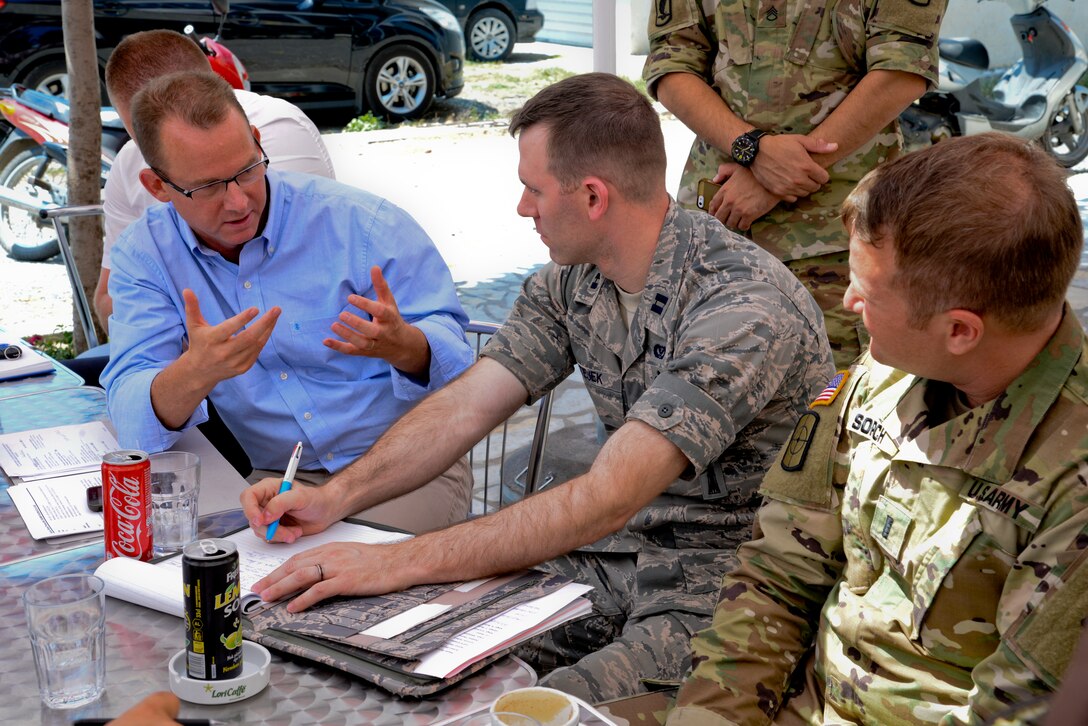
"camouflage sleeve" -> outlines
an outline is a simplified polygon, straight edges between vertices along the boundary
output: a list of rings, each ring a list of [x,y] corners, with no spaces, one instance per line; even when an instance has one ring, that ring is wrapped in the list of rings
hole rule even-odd
[[[925,78],[930,89],[936,86],[938,67],[937,42],[940,25],[945,11],[947,0],[929,0],[925,3],[907,2],[903,0],[878,0],[867,25],[866,62],[867,70],[889,70],[910,72]]]
[[[717,44],[711,29],[696,0],[669,0],[655,3],[655,10],[650,13],[648,32],[650,48],[643,70],[643,77],[647,85],[647,92],[656,99],[656,82],[665,75],[674,72],[684,72],[693,74],[710,82],[711,72]]]
[[[1012,704],[1051,694],[1060,684],[1088,615],[1088,498],[1081,469],[1069,471],[1059,486],[1061,491],[1038,532],[1021,554],[1005,583],[998,606],[998,628],[1003,632],[997,650],[972,671],[974,685],[969,703],[970,715],[964,721],[985,720]]]
[[[629,409],[626,418],[639,420],[658,430],[685,454],[697,475],[719,458],[740,432],[772,400],[801,355],[807,357],[806,366],[825,365],[822,351],[804,345],[807,322],[797,311],[789,297],[771,283],[737,277],[724,288],[708,289],[701,298],[696,298],[677,316],[682,322],[675,334],[672,355],[667,365]]]
[[[839,390],[826,405],[814,406],[799,421],[764,480],[765,503],[759,511],[752,541],[738,548],[738,567],[724,578],[710,628],[696,634],[692,641],[693,664],[667,722],[671,726],[766,723],[777,713],[796,668],[804,661],[819,624],[821,607],[844,567],[841,503],[851,450],[841,411],[862,398],[864,371],[856,367],[839,385]]]
[[[567,278],[580,268],[561,267],[549,262],[545,267],[527,278],[507,320],[480,354],[494,359],[513,373],[529,392],[529,403],[534,402],[569,376],[575,363],[565,319],[567,307],[564,289]]]
[[[767,722],[781,705],[787,684],[810,646],[819,621],[821,607],[842,568],[842,536],[836,488],[829,511],[768,499],[760,511],[752,540],[738,549],[738,568],[724,578],[711,627],[696,634],[692,641],[693,667],[678,693],[677,708],[669,715],[668,726],[722,723],[750,724]]]

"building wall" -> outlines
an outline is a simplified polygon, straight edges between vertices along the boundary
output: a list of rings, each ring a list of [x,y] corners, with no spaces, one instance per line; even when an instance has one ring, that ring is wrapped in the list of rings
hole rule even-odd
[[[1021,12],[1029,0],[1015,0],[1011,3],[991,0],[949,0],[947,13],[940,32],[943,37],[972,37],[982,41],[987,46],[992,66],[1008,66],[1017,60],[1020,54],[1019,45],[1009,23],[1009,17],[1015,12]],[[617,46],[620,53],[644,54],[648,52],[646,29],[652,4],[651,0],[617,0]],[[1070,26],[1083,42],[1088,43],[1088,3],[1069,0],[1048,0],[1047,7]],[[582,22],[591,41],[591,0],[541,3],[539,5],[579,5],[585,7],[586,13],[576,22]]]

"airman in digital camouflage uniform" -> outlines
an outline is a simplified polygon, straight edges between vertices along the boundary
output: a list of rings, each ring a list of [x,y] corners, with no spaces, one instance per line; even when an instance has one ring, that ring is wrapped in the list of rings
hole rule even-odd
[[[525,188],[517,210],[533,221],[554,262],[528,279],[503,329],[490,341],[481,360],[439,396],[430,397],[397,424],[369,453],[319,490],[298,488],[278,497],[276,487],[252,487],[242,496],[246,512],[257,533],[284,512],[277,539],[318,531],[363,503],[413,489],[441,460],[461,454],[526,401],[536,400],[579,367],[601,419],[612,432],[588,473],[486,517],[389,547],[343,544],[318,548],[293,559],[256,586],[268,600],[305,590],[288,608],[298,610],[332,595],[386,593],[414,584],[476,578],[539,564],[593,585],[594,615],[546,635],[523,651],[543,671],[557,669],[543,682],[595,701],[643,691],[642,678],[679,679],[686,668],[689,636],[709,623],[720,578],[733,565],[736,546],[747,538],[759,500],[757,485],[801,412],[831,374],[831,358],[819,309],[800,283],[773,256],[704,215],[687,212],[671,201],[665,189],[665,152],[659,121],[648,101],[627,82],[606,74],[587,74],[562,81],[537,94],[510,122],[520,148],[519,176]]]
[[[707,209],[732,228],[748,231],[753,240],[782,260],[801,279],[823,309],[837,365],[844,368],[860,353],[864,332],[857,318],[841,306],[848,280],[847,238],[838,215],[841,202],[865,173],[898,154],[899,140],[895,120],[900,112],[937,80],[936,39],[947,0],[842,0],[832,5],[820,0],[667,0],[655,3],[649,19],[650,52],[643,72],[649,91],[697,134],[683,174],[677,201],[695,209],[700,179],[726,180],[720,193],[705,201]],[[768,132],[749,145],[747,132]]]
[[[843,207],[851,239],[851,282],[845,305],[861,314],[871,335],[870,352],[822,393],[802,418],[760,488],[766,499],[751,540],[738,550],[739,566],[724,579],[712,626],[693,639],[693,669],[682,688],[668,724],[843,723],[981,723],[1057,688],[1088,613],[1088,373],[1085,332],[1063,299],[1080,257],[1083,233],[1076,203],[1057,164],[1038,148],[1008,136],[989,134],[950,141],[884,165],[863,180]]]

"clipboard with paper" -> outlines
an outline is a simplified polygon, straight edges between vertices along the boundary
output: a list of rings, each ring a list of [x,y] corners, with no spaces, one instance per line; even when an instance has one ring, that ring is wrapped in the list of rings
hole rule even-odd
[[[532,570],[468,583],[417,586],[401,592],[371,598],[336,598],[294,615],[286,611],[287,600],[263,604],[251,591],[251,585],[291,556],[327,541],[352,541],[379,544],[411,537],[346,519],[318,535],[308,536],[290,545],[266,543],[246,528],[225,537],[239,545],[244,637],[279,651],[342,670],[398,695],[423,696],[435,693],[477,672],[508,653],[517,643],[590,611],[589,602],[580,596],[592,589],[562,577]],[[106,594],[180,617],[182,612],[180,555],[150,564],[118,557],[107,561],[95,572],[106,582]]]

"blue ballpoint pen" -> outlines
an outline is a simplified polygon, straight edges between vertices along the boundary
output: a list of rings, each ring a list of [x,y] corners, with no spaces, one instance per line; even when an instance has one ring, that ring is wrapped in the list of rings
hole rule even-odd
[[[282,494],[290,490],[302,455],[302,443],[298,442],[295,447],[290,460],[278,493],[277,495]],[[266,541],[271,542],[279,525],[279,520],[278,518],[268,526],[266,533]]]

